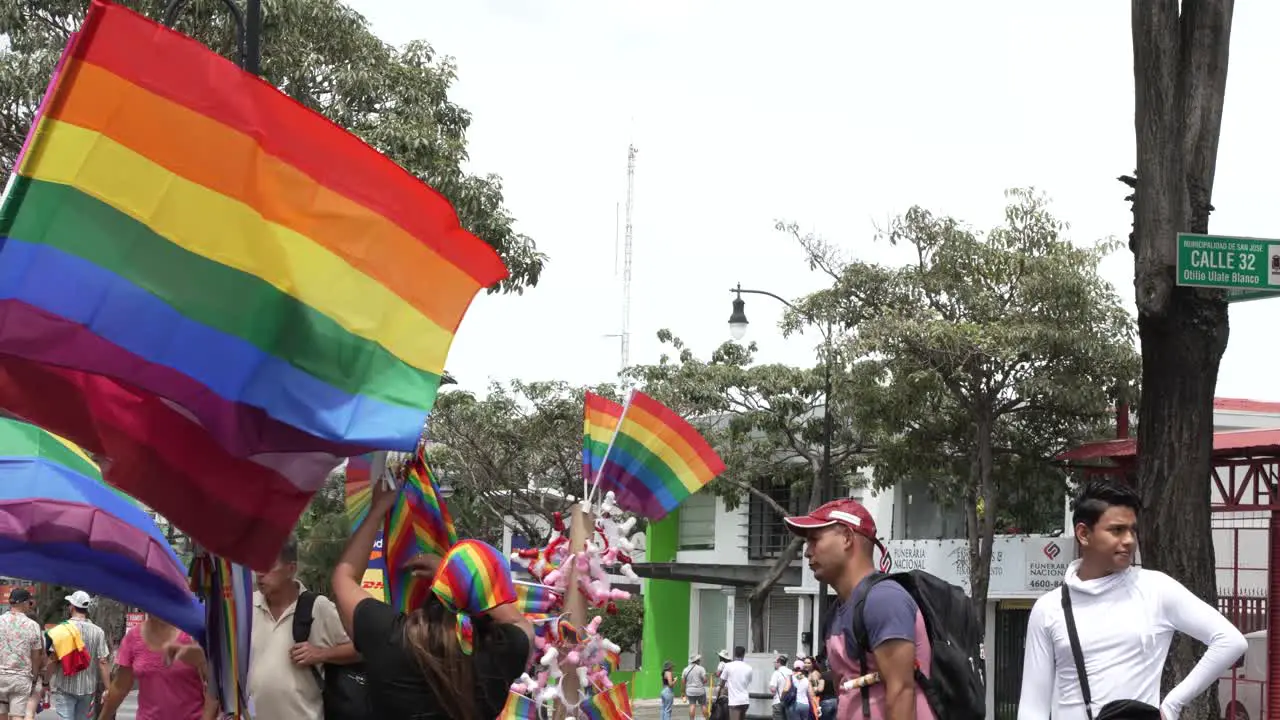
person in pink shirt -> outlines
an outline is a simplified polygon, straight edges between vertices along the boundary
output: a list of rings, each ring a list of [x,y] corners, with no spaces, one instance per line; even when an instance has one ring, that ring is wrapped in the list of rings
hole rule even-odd
[[[148,615],[142,624],[128,630],[118,650],[116,674],[98,720],[110,720],[137,680],[139,690],[136,720],[215,720],[218,710],[217,700],[208,689],[203,656],[190,636],[156,617]]]

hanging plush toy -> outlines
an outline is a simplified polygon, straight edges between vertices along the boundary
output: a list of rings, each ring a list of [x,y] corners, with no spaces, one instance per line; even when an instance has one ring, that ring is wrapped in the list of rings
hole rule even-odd
[[[530,697],[539,703],[555,702],[566,703],[561,683],[566,673],[572,673],[578,678],[581,698],[613,688],[608,675],[619,667],[620,647],[598,633],[603,616],[594,617],[584,628],[575,627],[563,613],[571,576],[588,606],[613,614],[617,612],[616,601],[630,599],[631,593],[612,587],[610,570],[630,579],[639,580],[631,566],[634,544],[627,538],[636,522],[634,517],[623,519],[611,491],[602,499],[594,524],[581,552],[571,554],[569,532],[562,514],[556,512],[551,519],[552,534],[545,547],[524,549],[512,553],[511,561],[526,570],[535,580],[528,591],[517,586],[518,603],[535,626],[535,646],[537,650],[536,677],[526,674],[510,687],[512,692]],[[541,598],[539,603],[524,596]]]

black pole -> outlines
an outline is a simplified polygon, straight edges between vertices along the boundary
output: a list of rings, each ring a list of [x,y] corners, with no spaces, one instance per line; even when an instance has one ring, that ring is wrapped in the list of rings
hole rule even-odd
[[[242,66],[245,71],[257,75],[261,75],[261,47],[262,13],[261,0],[246,0],[246,14],[244,28],[244,35],[245,39],[243,51]]]
[[[262,18],[261,0],[246,0],[247,18],[234,0],[220,0],[231,15],[236,31],[236,38],[239,62],[241,68],[256,75],[260,74],[261,22]],[[178,14],[186,4],[187,0],[170,0],[163,13],[161,21],[165,26],[174,27]]]
[[[820,492],[820,504],[834,499],[834,481],[831,465],[831,456],[833,439],[832,384],[830,333],[830,328],[827,334],[827,345],[824,360],[824,402],[823,435],[823,456],[820,480],[822,485]],[[828,583],[819,583],[817,603],[817,616],[821,621],[825,621],[830,603],[828,593]],[[817,638],[813,648],[823,648],[826,638]],[[824,654],[826,652],[814,652],[813,655]]]

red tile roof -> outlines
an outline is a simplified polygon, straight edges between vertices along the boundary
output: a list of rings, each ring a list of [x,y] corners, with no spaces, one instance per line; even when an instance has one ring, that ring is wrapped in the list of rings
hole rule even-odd
[[[1214,434],[1213,448],[1215,457],[1235,457],[1269,455],[1280,455],[1280,428],[1218,432]],[[1103,460],[1124,461],[1136,458],[1136,438],[1125,438],[1087,443],[1059,454],[1056,459],[1068,463],[1084,463]],[[1272,402],[1233,398],[1214,398],[1214,409],[1218,411],[1280,415],[1280,402]]]

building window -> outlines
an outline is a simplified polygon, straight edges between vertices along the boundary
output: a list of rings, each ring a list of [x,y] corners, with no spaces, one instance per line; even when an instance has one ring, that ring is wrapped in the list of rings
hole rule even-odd
[[[772,504],[766,502],[756,494],[752,492],[748,506],[748,555],[750,560],[765,560],[777,558],[793,537]],[[807,487],[800,492],[793,491],[794,485],[774,482],[772,478],[758,480],[756,486],[761,492],[766,494],[793,515],[802,513],[802,505],[808,493]]]
[[[715,550],[716,498],[711,492],[700,491],[687,499],[679,508],[679,550]]]
[[[967,537],[965,508],[957,505],[944,506],[933,499],[928,482],[916,479],[908,479],[900,482],[898,486],[898,498],[900,523],[895,528],[901,528],[901,539],[962,539]],[[895,532],[894,537],[900,536]]]

